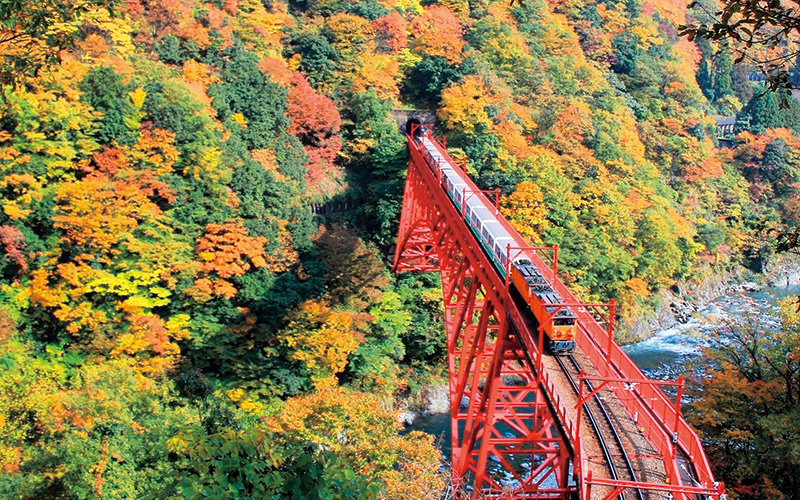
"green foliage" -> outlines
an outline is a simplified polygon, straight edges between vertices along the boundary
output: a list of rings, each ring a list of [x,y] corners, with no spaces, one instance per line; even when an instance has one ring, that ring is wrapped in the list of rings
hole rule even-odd
[[[180,41],[176,36],[170,34],[163,37],[155,46],[155,52],[157,53],[160,60],[168,64],[174,64],[179,65],[183,63],[185,59],[182,53]]]
[[[222,71],[222,81],[209,87],[209,92],[220,120],[226,122],[238,113],[244,116],[247,124],[241,134],[249,149],[268,149],[275,145],[276,141],[285,131],[289,124],[288,118],[285,113],[287,93],[286,89],[275,83],[257,69],[258,58],[241,45],[237,44],[233,47],[222,51],[218,56]]]
[[[116,74],[111,67],[100,67],[89,71],[78,87],[84,93],[82,97],[93,109],[103,114],[97,136],[101,143],[108,143],[115,141],[120,144],[131,145],[135,140],[140,123],[133,118],[136,111],[129,95],[130,89],[123,84],[122,77]]]
[[[359,218],[359,223],[366,229],[366,233],[386,252],[390,251],[395,239],[401,206],[408,153],[403,138],[397,132],[397,125],[391,117],[391,103],[378,98],[374,92],[370,91],[352,95],[342,113],[343,125],[344,151],[350,169],[365,188],[368,195],[361,203]]]
[[[789,101],[785,106],[781,106],[781,98],[773,93],[755,95],[742,110],[739,117],[749,124],[746,128],[755,133],[764,133],[767,129],[783,127],[792,129],[796,133],[800,133],[800,104],[793,100]]]
[[[459,80],[462,75],[459,70],[442,57],[424,55],[421,61],[413,67],[409,76],[404,82],[404,94],[409,101],[418,102],[428,108],[433,108],[437,105],[441,91]]]
[[[300,55],[300,69],[306,76],[313,87],[317,88],[326,87],[334,82],[334,71],[339,55],[329,41],[324,37],[311,31],[301,31],[293,36],[287,49],[287,55],[294,54]]]
[[[730,94],[732,81],[731,76],[731,72],[733,68],[733,62],[729,47],[724,44],[714,58],[713,70],[711,74],[713,83],[713,92],[714,98],[718,100]]]

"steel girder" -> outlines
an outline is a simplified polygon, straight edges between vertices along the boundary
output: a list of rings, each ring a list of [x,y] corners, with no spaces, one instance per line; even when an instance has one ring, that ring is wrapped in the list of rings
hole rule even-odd
[[[508,309],[511,299],[505,285],[495,272],[457,211],[438,185],[437,179],[412,149],[406,183],[394,267],[395,271],[440,271],[442,281],[449,368],[452,458],[452,477],[454,489],[461,498],[565,499],[575,495],[576,487],[572,479],[572,455],[570,447],[558,426],[529,356],[509,325]]]

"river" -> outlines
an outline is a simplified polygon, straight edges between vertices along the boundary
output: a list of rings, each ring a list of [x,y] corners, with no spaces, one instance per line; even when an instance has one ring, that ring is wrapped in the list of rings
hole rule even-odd
[[[695,314],[688,322],[658,332],[646,340],[623,347],[629,355],[649,377],[656,379],[676,379],[685,363],[702,354],[702,347],[707,344],[708,334],[734,320],[749,315],[759,320],[764,328],[779,328],[779,308],[778,301],[786,297],[800,295],[800,286],[786,288],[763,288],[756,292],[744,292],[722,297],[710,303]],[[450,459],[450,420],[448,414],[432,414],[418,417],[411,426],[407,426],[405,431],[418,430],[434,435],[446,459]]]

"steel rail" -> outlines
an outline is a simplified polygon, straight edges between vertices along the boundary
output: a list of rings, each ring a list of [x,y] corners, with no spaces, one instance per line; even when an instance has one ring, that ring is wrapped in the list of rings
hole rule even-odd
[[[595,395],[593,398],[608,425],[614,440],[615,441],[624,461],[632,482],[638,481],[635,471],[617,430],[599,396]],[[605,438],[601,434],[599,426],[592,411],[589,406],[587,401],[583,405],[587,416],[593,429],[597,436],[602,450],[608,464],[612,479],[617,480],[619,479],[617,471]],[[580,390],[578,384],[564,363],[561,356],[554,356],[561,369],[567,377],[576,394],[580,395]],[[575,359],[573,355],[563,356],[570,360],[574,368],[580,373],[581,368],[580,364]],[[636,495],[638,500],[645,500],[640,489],[635,489]],[[594,390],[590,382],[586,381],[587,386],[590,392]],[[625,492],[619,494],[619,498],[626,499]]]

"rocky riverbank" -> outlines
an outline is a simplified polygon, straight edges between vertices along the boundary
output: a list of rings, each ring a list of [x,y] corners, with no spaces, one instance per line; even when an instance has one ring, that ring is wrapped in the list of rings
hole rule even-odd
[[[761,274],[755,274],[741,267],[721,273],[711,274],[698,282],[676,284],[660,293],[657,306],[651,313],[620,324],[617,333],[617,340],[621,343],[628,344],[649,338],[656,332],[687,322],[697,311],[721,296],[757,291],[763,286],[774,286],[787,287],[800,285],[800,259],[796,256],[780,256]]]
[[[406,425],[411,425],[417,417],[435,414],[449,413],[449,389],[447,381],[445,380],[440,384],[428,386],[423,386],[417,394],[413,395],[402,403],[402,410],[398,415],[398,420]]]

